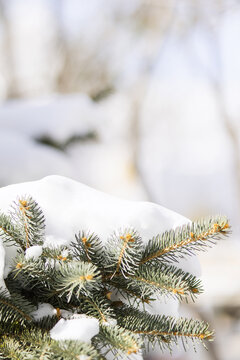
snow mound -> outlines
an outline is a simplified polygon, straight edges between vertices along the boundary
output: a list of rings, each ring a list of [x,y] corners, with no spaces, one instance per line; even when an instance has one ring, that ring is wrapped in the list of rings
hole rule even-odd
[[[55,340],[79,340],[90,343],[91,338],[98,334],[99,330],[99,323],[97,319],[84,315],[83,315],[78,319],[72,319],[68,320],[60,319],[55,326],[51,329],[50,334],[51,338]]]
[[[31,314],[35,320],[38,320],[44,317],[51,316],[55,315],[56,311],[52,305],[47,303],[41,303],[39,304],[38,305],[38,309],[31,313]]]
[[[44,213],[46,218],[46,234],[61,239],[65,239],[70,242],[74,239],[74,235],[81,230],[89,230],[99,235],[104,242],[112,233],[118,229],[127,228],[135,228],[140,234],[145,242],[157,234],[162,232],[189,222],[186,218],[172,211],[154,203],[146,202],[122,200],[93,189],[87,186],[70,179],[60,176],[48,176],[39,181],[30,182],[13,185],[8,186],[0,189],[0,207],[2,211],[7,212],[12,202],[19,196],[30,195],[38,202]]]
[[[32,246],[27,249],[26,248],[25,257],[26,259],[30,259],[31,258],[36,259],[41,256],[42,252],[42,246],[36,245],[34,246]]]

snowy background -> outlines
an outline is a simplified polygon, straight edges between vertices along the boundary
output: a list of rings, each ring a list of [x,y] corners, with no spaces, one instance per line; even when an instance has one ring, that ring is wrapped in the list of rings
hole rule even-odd
[[[217,330],[216,340],[207,353],[199,350],[198,354],[183,355],[178,359],[229,360],[240,360],[240,243],[238,239],[240,232],[240,52],[239,48],[240,30],[240,3],[236,0],[181,0],[114,0],[0,0],[0,161],[1,165],[0,186],[31,180],[37,180],[47,175],[56,174],[67,176],[103,191],[131,200],[149,200],[170,208],[191,219],[216,213],[227,214],[232,225],[232,237],[200,257],[205,292],[191,309],[192,314],[210,321]]]

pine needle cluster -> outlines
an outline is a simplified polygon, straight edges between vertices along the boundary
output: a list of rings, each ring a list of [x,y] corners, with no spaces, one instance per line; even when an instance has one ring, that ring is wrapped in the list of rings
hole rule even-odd
[[[176,264],[180,258],[190,256],[212,244],[229,232],[228,219],[220,216],[198,221],[157,235],[148,241],[142,239],[134,228],[116,232],[107,241],[102,242],[96,234],[80,231],[69,246],[48,247],[44,245],[45,235],[45,219],[41,209],[32,196],[17,199],[8,215],[0,214],[0,236],[6,246],[15,246],[18,250],[17,256],[13,259],[12,267],[5,281],[8,291],[0,291],[0,359],[40,359],[44,360],[59,359],[103,359],[110,350],[119,358],[127,358],[134,354],[147,353],[149,347],[157,344],[163,349],[167,348],[171,350],[172,346],[180,341],[185,345],[189,340],[195,343],[213,339],[213,333],[207,323],[198,320],[160,315],[151,315],[146,309],[158,296],[173,297],[181,301],[193,299],[203,291],[200,280],[191,274],[183,271]],[[82,314],[99,319],[100,333],[92,338],[91,344],[78,340],[55,341],[51,338],[49,331],[64,315],[64,310],[68,311],[70,318]],[[39,303],[50,303],[56,310],[55,314],[36,320],[32,312],[37,309]],[[42,245],[42,254],[37,257],[26,257],[26,250],[35,245]]]

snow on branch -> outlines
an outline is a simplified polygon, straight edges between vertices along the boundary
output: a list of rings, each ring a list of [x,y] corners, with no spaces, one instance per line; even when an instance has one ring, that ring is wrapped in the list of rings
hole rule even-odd
[[[110,350],[114,355],[132,359],[136,356],[142,359],[142,354],[148,352],[149,344],[154,346],[157,342],[162,349],[167,348],[171,350],[172,346],[180,340],[185,345],[190,339],[193,343],[213,339],[213,333],[207,323],[198,320],[172,317],[161,314],[152,315],[146,309],[141,312],[142,305],[149,304],[163,295],[167,300],[173,297],[179,301],[193,299],[202,292],[201,281],[194,275],[168,263],[175,261],[180,257],[193,254],[195,250],[199,250],[221,238],[229,233],[229,225],[227,219],[219,216],[199,221],[158,235],[151,240],[145,241],[135,229],[129,228],[113,233],[107,241],[103,242],[97,234],[81,230],[72,242],[51,246],[45,240],[45,218],[41,209],[37,203],[31,196],[17,198],[9,215],[0,214],[0,233],[5,245],[18,247],[17,255],[12,259],[11,269],[5,281],[8,290],[0,292],[0,335],[3,335],[0,346],[0,357],[11,358],[11,348],[17,353],[24,354],[25,358],[38,358],[45,350],[49,360],[58,354],[67,359],[70,355],[78,358],[99,359],[107,359]]]

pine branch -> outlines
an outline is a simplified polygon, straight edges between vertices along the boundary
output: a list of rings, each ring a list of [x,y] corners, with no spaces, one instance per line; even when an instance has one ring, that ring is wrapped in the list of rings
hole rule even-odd
[[[180,340],[185,344],[190,339],[194,341],[212,340],[213,334],[206,323],[196,320],[149,314],[134,307],[124,305],[119,298],[112,299],[111,294],[117,295],[119,291],[131,305],[149,303],[159,295],[169,295],[181,300],[194,299],[196,295],[202,292],[201,282],[195,276],[167,263],[205,248],[229,232],[229,226],[226,218],[218,217],[200,221],[169,231],[150,240],[144,249],[142,241],[137,232],[132,229],[113,235],[104,247],[95,234],[80,232],[71,247],[61,246],[54,248],[42,247],[42,254],[37,258],[27,258],[22,251],[31,246],[43,243],[45,222],[42,212],[38,205],[31,197],[17,199],[14,211],[8,217],[0,213],[0,235],[6,244],[16,244],[22,248],[13,262],[13,267],[5,282],[11,296],[6,292],[0,293],[0,358],[20,360],[37,359],[46,360],[82,358],[103,360],[107,351],[111,350],[118,357],[129,357],[142,351],[143,341],[154,346],[157,341],[162,348],[169,348]],[[62,315],[64,310],[73,315],[86,314],[98,319],[100,326],[100,333],[92,339],[92,346],[78,341],[68,341],[60,342],[52,340],[49,335],[49,331]],[[56,315],[45,317],[37,321],[33,319],[31,313],[40,302],[52,304],[58,310]]]
[[[19,229],[14,223],[13,225],[12,219],[11,217],[4,214],[0,214],[0,235],[1,239],[5,242],[7,246],[15,245],[20,246],[24,251],[25,247],[24,244],[21,239],[21,234]]]
[[[63,245],[60,246],[52,248],[50,247],[43,247],[42,255],[42,259],[46,259],[44,260],[51,263],[49,264],[52,264],[52,267],[58,266],[56,265],[63,262],[68,262],[72,260],[73,260],[72,256],[68,247]]]
[[[141,257],[141,253],[143,244],[141,239],[137,232],[133,230],[127,230],[118,234],[114,233],[108,241],[105,247],[105,263],[104,270],[109,273],[110,273],[109,277],[112,277],[120,273],[126,278],[130,275],[134,274],[135,270],[138,268]]]
[[[102,355],[91,345],[80,341],[71,341],[67,340],[63,341],[54,341],[47,334],[35,329],[35,331],[25,331],[17,338],[3,337],[0,346],[0,359],[8,360],[31,360],[35,359],[46,360],[57,360],[61,359],[68,360],[77,359],[100,360],[104,359]]]
[[[7,329],[8,331],[11,330],[15,331],[14,327],[22,326],[26,326],[30,324],[33,320],[31,314],[31,312],[35,310],[35,308],[32,304],[19,294],[11,294],[10,298],[6,291],[0,291],[0,322],[1,328]]]
[[[213,338],[213,331],[209,331],[209,324],[202,321],[182,318],[176,319],[174,317],[162,315],[152,315],[146,312],[142,312],[132,307],[123,306],[118,311],[118,315],[119,325],[135,333],[140,335],[154,345],[157,342],[163,346],[172,342],[178,343],[179,337],[183,343],[187,343],[188,338],[193,341],[212,340]]]
[[[78,260],[87,262],[91,262],[98,267],[100,267],[103,262],[103,246],[98,236],[93,233],[85,233],[84,231],[80,231],[78,235],[75,235],[76,241],[71,243],[72,250],[71,248],[72,255],[75,260]]]
[[[8,277],[17,280],[21,287],[25,289],[31,290],[38,289],[36,290],[45,289],[46,292],[48,288],[51,288],[50,285],[55,277],[56,269],[52,268],[50,264],[44,261],[40,258],[36,259],[26,259],[24,255],[20,253],[14,260],[14,267],[10,273]]]
[[[56,278],[58,271],[57,267],[53,267],[51,263],[43,261],[41,258],[35,259],[27,259],[22,255],[18,255],[15,259],[15,266],[9,274],[7,279],[5,283],[10,284],[10,290],[16,283],[16,289],[24,291],[24,295],[32,301],[41,302],[50,302],[53,306],[58,307],[65,307],[67,300],[64,296],[60,297],[54,286]]]
[[[115,318],[115,314],[110,301],[102,294],[92,292],[91,296],[89,296],[81,297],[79,303],[79,310],[81,313],[85,313],[87,315],[92,316],[98,319],[102,323],[103,323],[107,322],[109,318]]]
[[[35,331],[36,329],[37,328],[43,332],[47,332],[51,330],[56,324],[59,320],[59,318],[58,313],[57,313],[50,316],[45,316],[37,320],[34,320],[34,326],[32,329],[32,331]]]
[[[141,350],[143,343],[140,337],[132,332],[125,329],[116,325],[117,326],[105,325],[101,325],[99,334],[95,337],[94,341],[96,342],[101,341],[102,347],[106,346],[116,356],[120,357],[123,355],[129,356],[137,353]]]
[[[59,359],[60,357],[64,359],[65,360],[80,359],[91,360],[103,360],[105,359],[92,345],[85,343],[81,341],[63,341],[61,342],[54,342],[52,346],[52,350],[54,354],[54,359]]]
[[[116,288],[121,295],[130,302],[133,298],[134,300],[134,304],[136,301],[137,305],[139,302],[144,303],[150,303],[151,300],[155,300],[153,298],[154,291],[151,286],[143,286],[130,278],[127,278],[127,279],[122,276],[116,276],[111,279],[107,279],[107,283],[114,288]]]
[[[1,338],[0,347],[0,359],[3,360],[22,360],[29,359],[29,356],[33,354],[30,352],[32,351],[23,349],[21,345],[17,340],[13,338],[9,338],[8,336],[5,336]]]
[[[146,299],[150,299],[155,294],[174,296],[180,300],[187,300],[187,296],[191,296],[192,300],[203,291],[201,286],[201,282],[194,276],[189,273],[185,273],[184,271],[173,266],[169,266],[164,264],[152,264],[150,267],[145,265],[141,265],[134,275],[131,275],[127,280],[120,277],[112,281],[116,288],[120,288],[128,292],[133,293],[136,297],[138,296],[144,302],[150,302]]]
[[[68,303],[74,294],[78,298],[80,294],[85,295],[94,290],[100,289],[101,285],[101,278],[100,273],[96,266],[92,264],[78,261],[74,261],[64,264],[64,263],[60,266],[59,266],[53,286],[56,291],[57,291],[59,296],[65,295],[67,298]]]
[[[21,226],[20,230],[22,241],[24,238],[25,244],[25,249],[33,245],[41,245],[43,242],[45,234],[45,219],[42,211],[36,201],[30,196],[27,197],[23,197],[18,199],[18,201],[14,203],[13,210],[11,214],[14,220]]]
[[[70,300],[77,305],[79,304],[79,299],[80,295],[86,296],[90,291],[101,288],[101,280],[100,273],[94,265],[88,263],[72,261],[67,263],[60,260],[54,261],[55,267],[51,262],[44,261],[40,258],[35,260],[33,259],[27,259],[22,255],[16,256],[15,267],[10,273],[8,277],[8,281],[17,281],[25,291],[31,291],[31,297],[36,296],[40,300],[44,302],[48,301],[54,306],[60,306],[65,307]]]
[[[183,257],[187,255],[193,255],[195,250],[196,251],[204,250],[206,246],[213,244],[224,235],[228,235],[229,231],[229,227],[228,220],[224,217],[217,217],[208,219],[204,219],[185,225],[174,230],[167,231],[164,233],[155,237],[151,240],[149,242],[145,249],[143,256],[141,260],[141,264],[153,261],[177,261],[178,257]]]

